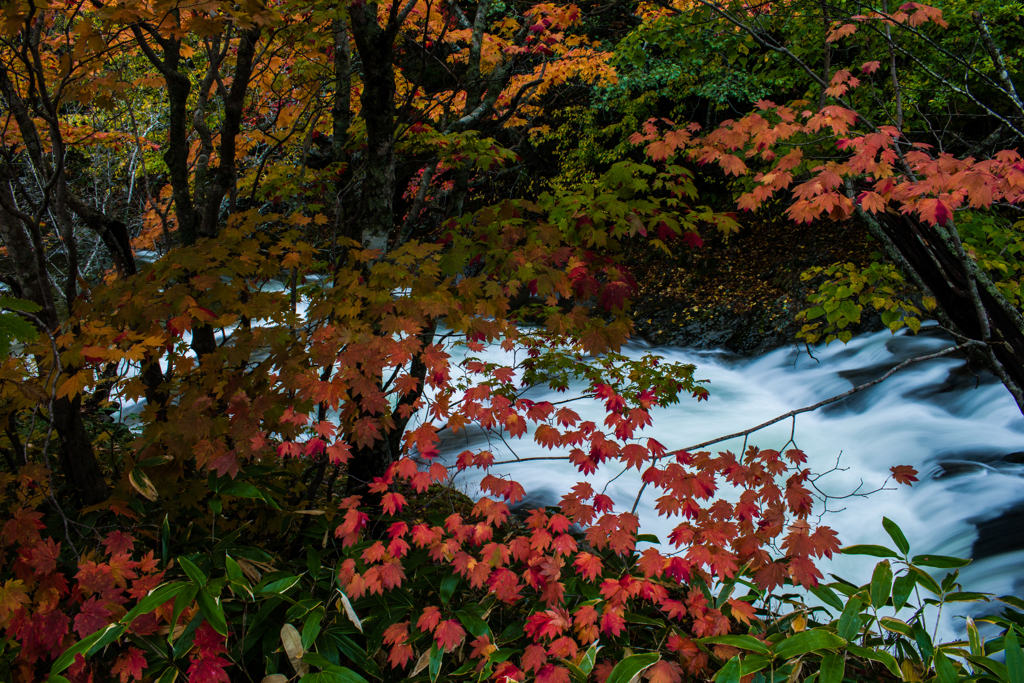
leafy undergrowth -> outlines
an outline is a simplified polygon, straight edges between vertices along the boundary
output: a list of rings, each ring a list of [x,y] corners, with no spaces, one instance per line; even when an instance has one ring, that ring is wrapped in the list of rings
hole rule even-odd
[[[800,275],[809,268],[847,261],[861,268],[871,262],[875,246],[865,239],[865,231],[853,221],[798,226],[782,215],[774,217],[768,212],[755,215],[741,214],[739,233],[727,237],[710,232],[696,249],[674,244],[674,256],[648,249],[632,253],[630,266],[638,283],[634,319],[639,333],[656,344],[671,343],[699,347],[720,346],[739,352],[758,352],[792,342],[799,327],[794,322],[794,315],[809,306],[806,299],[817,283],[801,281]]]

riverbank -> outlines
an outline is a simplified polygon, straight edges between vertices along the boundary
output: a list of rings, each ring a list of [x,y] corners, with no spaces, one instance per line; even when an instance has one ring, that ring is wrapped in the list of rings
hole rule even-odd
[[[758,355],[794,343],[798,326],[793,317],[807,307],[806,298],[817,286],[817,282],[802,282],[799,275],[811,266],[825,266],[841,261],[863,266],[871,262],[874,249],[863,229],[852,221],[818,225],[796,225],[784,217],[741,217],[742,231],[727,238],[705,231],[702,246],[691,249],[676,242],[673,257],[647,249],[630,252],[628,263],[639,285],[633,315],[638,334],[651,343],[701,349],[722,349],[748,356]],[[880,329],[880,320],[866,317],[854,333]]]

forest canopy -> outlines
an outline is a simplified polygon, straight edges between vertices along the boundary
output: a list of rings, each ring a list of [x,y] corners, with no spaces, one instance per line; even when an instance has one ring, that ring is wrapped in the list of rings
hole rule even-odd
[[[880,559],[869,583],[827,582],[816,562],[840,552],[840,538],[816,516],[806,455],[797,448],[760,449],[753,428],[740,453],[661,443],[644,433],[657,408],[709,397],[697,367],[621,352],[634,333],[635,261],[653,253],[680,260],[714,236],[739,240],[750,216],[805,224],[826,238],[837,225],[852,225],[875,245],[871,264],[838,263],[805,273],[818,287],[798,316],[802,343],[845,342],[868,311],[894,332],[934,317],[956,343],[938,354],[963,353],[997,376],[1024,412],[1024,326],[1021,279],[1024,105],[1016,89],[1024,45],[1021,8],[1014,3],[713,2],[709,0],[549,3],[496,0],[308,1],[16,0],[0,6],[0,427],[3,526],[0,535],[0,672],[15,681],[283,681],[468,680],[631,683],[907,680],[1022,680],[1023,600],[1005,595],[984,633],[969,619],[966,642],[939,643],[927,618],[943,602],[990,601],[958,584],[959,558],[917,553],[895,522],[878,519],[885,543],[842,550]],[[473,430],[535,443],[578,468],[581,480],[552,507],[524,510],[521,484],[489,472],[497,457],[484,447],[452,452],[451,436]],[[666,540],[642,534],[634,500],[614,500],[587,478],[613,466],[642,472],[641,490],[674,525]],[[530,399],[534,387],[577,393],[601,405],[602,422],[586,420],[567,402]],[[480,498],[472,500],[446,486],[454,474],[482,469]],[[891,479],[910,486],[919,473],[893,461]]]

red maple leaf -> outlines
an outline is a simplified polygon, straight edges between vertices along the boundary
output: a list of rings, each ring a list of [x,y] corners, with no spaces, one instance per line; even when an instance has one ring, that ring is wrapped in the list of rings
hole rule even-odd
[[[548,659],[545,648],[538,645],[530,645],[526,647],[521,659],[521,665],[524,670],[538,671],[545,665]]]
[[[910,485],[914,482],[918,481],[917,475],[918,471],[911,466],[903,465],[890,467],[893,479],[900,484]]]
[[[588,581],[592,581],[601,574],[603,567],[600,558],[589,553],[584,552],[579,554],[573,563],[579,574],[587,578]]]
[[[461,644],[465,637],[466,633],[457,620],[447,620],[439,623],[434,633],[435,643],[447,652],[451,652]]]
[[[727,603],[731,609],[732,617],[736,620],[748,624],[752,621],[756,620],[756,615],[755,608],[748,602],[735,599],[729,599]]]
[[[132,535],[118,530],[110,533],[101,543],[106,549],[109,555],[128,553],[132,551],[135,539]]]
[[[789,572],[794,582],[798,583],[806,588],[809,587],[814,587],[818,585],[818,580],[823,577],[811,560],[806,558],[792,558],[789,563]]]
[[[652,683],[681,683],[682,677],[682,669],[677,663],[663,659],[657,662],[648,669],[644,674],[644,678],[646,678]]]
[[[225,637],[216,632],[212,626],[204,621],[196,631],[193,642],[196,649],[196,656],[203,658],[212,658],[218,655],[226,653],[225,642]]]
[[[772,562],[759,570],[755,575],[755,583],[761,588],[765,590],[770,591],[776,587],[782,585],[788,574],[786,565],[780,562]]]
[[[34,569],[36,575],[42,575],[51,573],[56,570],[56,565],[60,552],[60,543],[55,543],[51,538],[47,538],[28,551],[27,563]]]
[[[142,651],[133,647],[129,647],[127,651],[121,654],[111,669],[111,674],[118,674],[120,679],[121,683],[128,683],[129,680],[141,680],[143,671],[147,665],[147,662]]]
[[[433,632],[440,621],[440,612],[438,608],[434,606],[428,606],[423,612],[417,622],[417,628],[424,632]]]
[[[930,224],[937,224],[944,227],[952,217],[952,211],[941,199],[929,198],[921,201],[917,208],[918,212],[924,221]]]
[[[111,612],[105,605],[100,603],[98,597],[92,597],[85,601],[82,605],[80,613],[75,617],[74,624],[75,630],[82,638],[96,631],[110,623]]]
[[[569,683],[569,671],[563,667],[559,667],[552,664],[546,664],[536,675],[536,679],[537,683]]]
[[[395,514],[401,512],[405,504],[406,500],[404,496],[399,493],[393,492],[389,492],[384,495],[382,499],[382,507],[387,514]]]
[[[199,657],[193,658],[192,662],[188,670],[188,681],[191,683],[231,683],[228,675],[225,670],[225,667],[230,665],[230,662],[222,657],[218,656],[211,658],[205,658]]]
[[[391,668],[404,668],[412,658],[414,654],[412,646],[406,643],[401,643],[393,646],[389,652],[388,659]]]
[[[828,527],[822,526],[817,529],[810,537],[815,549],[815,554],[819,557],[825,556],[831,558],[834,552],[838,552],[840,545],[835,531]]]

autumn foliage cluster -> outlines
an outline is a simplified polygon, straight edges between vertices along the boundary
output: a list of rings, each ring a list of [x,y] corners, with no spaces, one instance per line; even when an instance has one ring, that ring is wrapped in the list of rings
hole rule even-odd
[[[909,215],[950,247],[966,279],[946,292],[922,275],[922,306],[948,312],[957,341],[985,350],[1011,392],[1024,371],[1014,344],[1014,277],[996,230],[960,241],[954,216],[1021,202],[1024,164],[1013,149],[978,157],[936,152],[895,125],[876,125],[851,102],[882,62],[824,71],[819,103],[745,98],[753,112],[706,128],[654,116],[620,136],[614,157],[573,182],[531,180],[522,157],[553,143],[561,97],[633,86],[619,75],[635,36],[704,4],[644,3],[609,21],[577,4],[477,2],[226,3],[94,2],[13,3],[1,7],[0,92],[7,109],[0,166],[0,236],[3,240],[0,387],[3,522],[0,541],[0,674],[17,681],[251,681],[483,680],[551,683],[805,680],[840,683],[847,669],[858,679],[968,676],[917,633],[926,611],[884,628],[878,608],[902,609],[916,585],[943,599],[958,591],[955,575],[940,584],[920,567],[957,568],[957,558],[913,556],[898,527],[885,526],[900,552],[872,546],[859,552],[886,559],[869,586],[826,582],[818,563],[841,549],[835,533],[817,519],[807,456],[794,445],[720,452],[660,443],[645,433],[661,408],[710,396],[695,367],[620,351],[634,330],[628,314],[636,285],[623,251],[685,254],[709,235],[739,233],[737,213],[785,201],[788,218],[803,223]],[[891,329],[918,325],[916,302],[895,302],[875,284],[916,263],[896,242],[885,278],[834,269],[863,284],[855,291],[824,290],[802,333],[810,340],[820,316],[839,329],[867,302],[888,312]],[[521,442],[575,467],[581,478],[554,506],[529,509],[526,490],[498,469]],[[945,24],[940,10],[912,2],[895,12],[861,14],[819,26],[823,46],[853,38],[861,25],[931,30]],[[768,8],[706,6],[732,23],[715,40],[768,40],[742,22],[770,20]],[[613,501],[594,476],[633,470],[641,475],[635,498]],[[643,495],[673,524],[666,539],[644,534],[635,508]],[[948,651],[998,681],[1019,670],[994,667],[982,649]],[[472,501],[449,487],[466,473],[478,474],[479,495]],[[1009,667],[1019,651],[1013,626],[1000,625]],[[698,189],[724,181],[728,202],[705,201]],[[824,615],[788,591],[798,586],[836,612]],[[891,477],[902,485],[917,481],[913,468],[895,465]],[[587,420],[575,401],[588,400],[602,418]],[[564,393],[566,401],[539,400],[534,388]],[[621,37],[619,57],[605,48]]]

